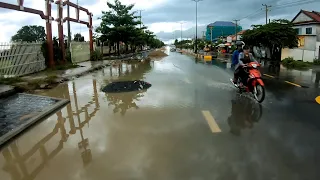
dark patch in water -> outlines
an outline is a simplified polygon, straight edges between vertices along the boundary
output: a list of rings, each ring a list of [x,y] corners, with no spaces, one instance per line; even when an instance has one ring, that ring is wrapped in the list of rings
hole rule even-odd
[[[109,84],[103,88],[102,89],[103,92],[125,92],[138,91],[147,89],[151,87],[151,84],[147,82],[138,80],[134,80],[136,81],[126,81],[114,82]]]

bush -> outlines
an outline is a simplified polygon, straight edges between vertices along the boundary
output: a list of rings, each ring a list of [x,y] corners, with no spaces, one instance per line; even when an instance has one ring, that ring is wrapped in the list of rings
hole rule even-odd
[[[313,64],[316,65],[320,65],[320,60],[318,59],[314,59],[314,60]]]
[[[103,56],[103,55],[99,50],[95,50],[95,52],[94,50],[90,56],[90,61],[97,61],[102,60]]]
[[[297,69],[301,69],[306,68],[310,65],[309,64],[300,60],[301,61],[297,60],[297,61],[292,58],[294,57],[289,57],[282,60],[282,65],[288,68]]]

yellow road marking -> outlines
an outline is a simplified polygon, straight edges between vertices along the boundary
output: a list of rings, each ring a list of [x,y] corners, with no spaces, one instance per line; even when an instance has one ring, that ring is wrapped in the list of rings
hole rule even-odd
[[[319,96],[315,98],[316,101],[319,105],[320,103],[320,96]]]
[[[262,74],[264,75],[271,78],[273,78],[275,77],[267,74]]]
[[[287,83],[293,85],[297,87],[302,87],[302,86],[288,81],[284,81]]]
[[[213,117],[209,111],[202,111],[202,113],[204,117],[208,123],[210,128],[213,133],[217,133],[221,132],[221,130]]]

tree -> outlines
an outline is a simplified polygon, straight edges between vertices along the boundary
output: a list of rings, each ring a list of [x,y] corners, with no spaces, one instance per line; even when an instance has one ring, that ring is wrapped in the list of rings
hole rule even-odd
[[[23,41],[24,42],[36,42],[43,41],[46,39],[46,35],[44,27],[35,25],[30,25],[32,26],[24,26],[20,29],[17,32],[14,36],[12,36],[11,40],[15,42]]]
[[[253,29],[251,30],[246,31],[243,35],[242,40],[248,45],[252,47],[255,46],[261,47],[265,47],[269,49],[271,53],[271,59],[276,61],[281,60],[281,52],[282,48],[288,47],[289,48],[297,47],[298,43],[298,41],[297,32],[293,29],[293,25],[290,21],[283,19],[277,19],[279,20],[274,20],[270,23],[265,25],[252,25]]]
[[[120,41],[126,43],[126,45],[129,41],[131,36],[133,35],[135,28],[136,25],[140,24],[140,21],[138,21],[136,16],[134,16],[134,12],[130,12],[134,6],[133,4],[127,6],[122,4],[119,0],[115,0],[113,4],[109,2],[107,2],[107,6],[108,6],[110,10],[108,11],[102,11],[102,17],[100,18],[102,21],[96,31],[102,34],[108,39],[109,39],[117,44],[117,51],[119,55],[120,53],[119,49],[120,49],[119,45]]]
[[[74,41],[80,42],[84,42],[84,35],[83,37],[80,33],[76,33],[74,36]]]
[[[119,47],[120,42],[124,42],[126,47],[126,51],[128,51],[129,44],[131,46],[131,50],[135,51],[136,47],[140,47],[142,51],[143,46],[148,45],[152,47],[158,47],[165,44],[157,39],[153,33],[154,32],[148,31],[146,26],[142,26],[141,28],[137,28],[137,25],[142,24],[139,20],[138,16],[133,15],[136,12],[131,12],[134,5],[132,4],[127,6],[121,4],[120,0],[115,0],[114,4],[107,2],[107,4],[110,9],[109,11],[102,11],[102,17],[98,18],[102,20],[99,27],[96,30],[96,32],[102,35],[98,38],[103,42],[109,42],[110,44],[117,43],[117,53],[120,54]]]

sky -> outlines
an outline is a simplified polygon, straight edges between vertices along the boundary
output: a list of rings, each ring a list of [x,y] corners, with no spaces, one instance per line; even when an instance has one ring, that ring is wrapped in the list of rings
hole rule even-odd
[[[198,36],[202,36],[202,31],[205,31],[207,25],[216,21],[232,21],[239,18],[239,24],[245,29],[250,28],[252,24],[261,24],[265,23],[265,10],[261,3],[266,4],[271,6],[267,16],[272,20],[282,18],[291,20],[301,9],[311,11],[320,11],[320,0],[229,0],[225,1],[217,0],[203,0],[198,3]],[[180,38],[181,34],[180,30],[182,27],[182,35],[183,39],[194,37],[195,33],[196,7],[196,3],[191,0],[119,0],[124,4],[135,4],[134,10],[142,10],[142,22],[152,31],[156,34],[158,38],[167,43],[172,41],[176,38]],[[0,42],[9,42],[12,36],[24,25],[40,25],[45,27],[45,22],[37,15],[0,8],[0,27],[2,27],[0,33]],[[89,9],[93,14],[93,26],[98,27],[101,21],[97,19],[101,16],[101,11],[109,10],[106,4],[107,0],[82,0],[78,0],[79,5]],[[89,33],[87,26],[75,23],[71,23],[71,28],[72,34],[81,33],[88,41]],[[44,11],[45,7],[45,0],[24,0],[24,6]],[[52,22],[53,36],[57,36],[57,22]],[[52,17],[57,18],[57,9],[55,4],[52,4]],[[80,19],[87,21],[88,17],[85,13],[80,13]],[[1,0],[1,2],[16,4],[17,0]],[[75,10],[72,8],[70,9],[71,17],[75,18]],[[64,34],[67,34],[67,26],[65,23],[64,28]],[[63,12],[66,16],[66,7]],[[76,0],[69,0],[76,3]]]

